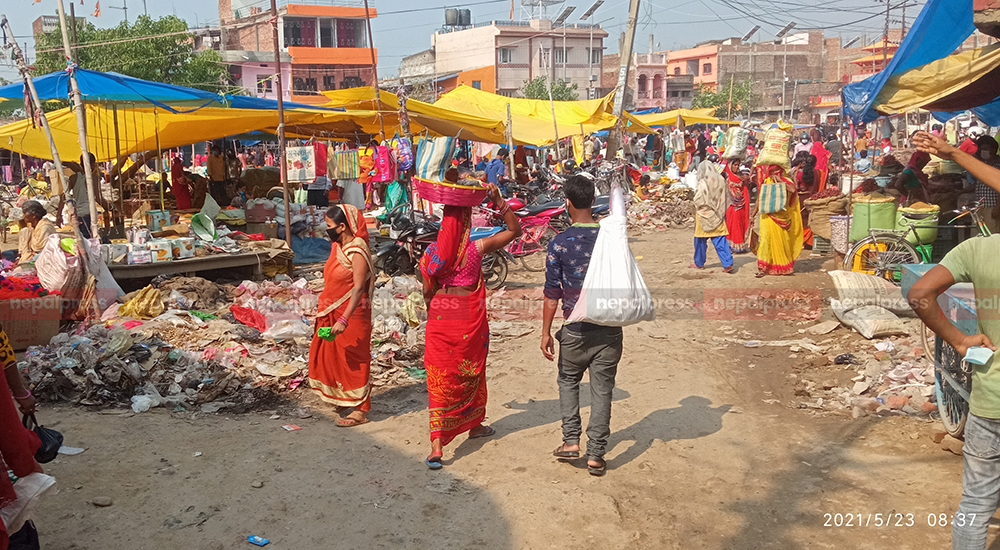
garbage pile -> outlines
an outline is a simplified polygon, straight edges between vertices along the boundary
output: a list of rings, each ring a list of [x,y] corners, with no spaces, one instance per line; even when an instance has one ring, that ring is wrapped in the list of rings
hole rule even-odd
[[[693,201],[694,190],[687,187],[671,187],[658,194],[652,194],[648,200],[633,202],[629,209],[629,229],[648,230],[675,227],[691,227],[694,222],[695,209]]]
[[[245,281],[238,286],[222,285],[196,277],[173,277],[134,293],[126,304],[107,310],[100,323],[55,336],[47,346],[30,347],[19,367],[28,375],[33,394],[43,401],[60,401],[89,406],[131,406],[136,413],[160,406],[180,410],[244,412],[272,408],[276,400],[300,387],[308,374],[308,357],[319,294],[304,277],[296,280],[281,276],[261,282]],[[412,277],[397,277],[381,283],[373,300],[372,378],[374,387],[402,386],[423,378],[423,339],[426,315],[419,283]]]

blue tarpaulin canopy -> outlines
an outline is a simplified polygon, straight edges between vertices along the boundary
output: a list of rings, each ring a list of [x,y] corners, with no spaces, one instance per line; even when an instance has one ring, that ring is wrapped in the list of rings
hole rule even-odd
[[[111,72],[107,73],[78,68],[75,72],[83,101],[97,102],[149,103],[173,112],[178,112],[172,105],[193,105],[195,109],[213,104],[220,105],[224,99],[219,94],[197,89],[148,81]],[[68,72],[58,71],[32,79],[41,101],[70,99],[70,85]],[[0,99],[11,100],[21,100],[25,97],[24,82],[17,82],[0,88]]]
[[[871,122],[881,115],[872,108],[873,102],[890,77],[948,56],[958,48],[974,31],[972,0],[928,0],[920,14],[885,69],[862,81],[846,85],[843,90],[844,114],[856,122]],[[951,115],[940,113],[946,118]]]

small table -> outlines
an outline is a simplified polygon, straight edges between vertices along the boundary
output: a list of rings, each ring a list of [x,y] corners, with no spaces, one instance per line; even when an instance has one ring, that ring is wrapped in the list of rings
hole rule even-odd
[[[254,266],[254,275],[262,274],[262,266],[269,258],[269,251],[255,251],[236,254],[216,254],[207,256],[172,260],[174,261],[131,265],[109,265],[109,270],[116,280],[121,280],[151,278],[161,275],[179,273],[185,276],[191,276],[200,271],[204,271]]]

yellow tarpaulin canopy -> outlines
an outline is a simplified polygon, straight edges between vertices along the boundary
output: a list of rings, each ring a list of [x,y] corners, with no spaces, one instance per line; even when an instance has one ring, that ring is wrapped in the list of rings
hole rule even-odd
[[[896,114],[922,107],[934,111],[949,111],[964,110],[991,102],[1000,94],[997,87],[1000,82],[1000,43],[951,55],[890,77],[876,97],[872,105],[873,109],[884,114]]]
[[[478,116],[474,113],[452,110],[412,99],[407,99],[407,106],[411,132],[416,136],[425,132],[433,136],[447,136],[489,143],[504,143],[506,126],[502,119]],[[329,108],[342,108],[350,112],[357,110],[381,111],[387,135],[400,131],[398,118],[399,100],[395,94],[385,91],[380,91],[381,105],[376,101],[374,87],[360,87],[343,90],[321,92],[331,101],[323,106]],[[377,134],[378,122],[376,118],[375,126]]]
[[[701,108],[697,109],[677,109],[661,113],[653,113],[634,116],[640,121],[648,126],[673,126],[678,124],[678,115],[683,118],[685,125],[696,124],[737,125],[740,122],[719,119],[714,116],[716,108]]]
[[[109,107],[92,103],[86,107],[89,150],[101,161],[114,159],[116,155],[115,119],[118,125],[118,141],[122,155],[157,149],[157,135],[160,148],[166,149],[258,130],[272,130],[277,128],[277,115],[275,111],[252,109],[205,108],[189,113],[178,114],[154,110],[150,108],[118,109],[117,113]],[[42,127],[33,127],[31,121],[26,120],[0,126],[0,148],[40,158],[51,158],[51,151]],[[70,160],[80,159],[81,151],[79,144],[76,116],[69,107],[46,113],[60,157]],[[355,121],[358,115],[307,109],[286,111],[286,124],[291,128],[323,122],[330,127],[338,123],[343,131],[359,131]],[[371,119],[375,119],[374,113],[367,113]]]
[[[539,100],[501,96],[463,85],[441,96],[433,105],[451,110],[503,121],[507,120],[507,104],[511,107],[512,133],[514,143],[539,146],[551,144],[555,140],[553,124],[553,110],[548,100]],[[603,98],[591,100],[554,102],[554,109],[560,138],[591,133],[612,128],[617,120],[612,114],[613,93]],[[646,134],[654,132],[630,115],[626,114],[627,131]]]

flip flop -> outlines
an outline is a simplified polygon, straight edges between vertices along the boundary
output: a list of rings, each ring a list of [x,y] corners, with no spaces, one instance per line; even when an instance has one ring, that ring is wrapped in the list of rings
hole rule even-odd
[[[588,461],[588,470],[591,475],[600,477],[606,475],[607,467],[606,461],[602,458],[598,459],[595,459],[601,461],[601,466],[597,467],[591,466]]]
[[[442,469],[443,466],[441,462],[443,455],[441,456],[429,456],[425,459],[425,463],[429,469],[433,470],[437,470]]]
[[[561,458],[579,458],[580,454],[579,450],[575,451],[569,451],[563,450],[566,445],[562,444],[553,451],[553,456]]]
[[[725,273],[731,274],[734,273],[734,266],[728,266],[730,267],[726,267],[721,270]]]
[[[704,267],[702,266],[697,266],[696,264],[692,263],[693,264],[689,264],[688,268],[699,269],[704,269]]]
[[[483,431],[478,434],[474,435],[469,434],[469,439],[473,439],[480,438],[490,437],[496,434],[496,430],[490,426],[485,426]]]
[[[344,418],[340,418],[336,420],[336,425],[339,427],[354,427],[362,425],[368,423],[369,421],[367,418],[360,420],[353,418],[346,417]]]

